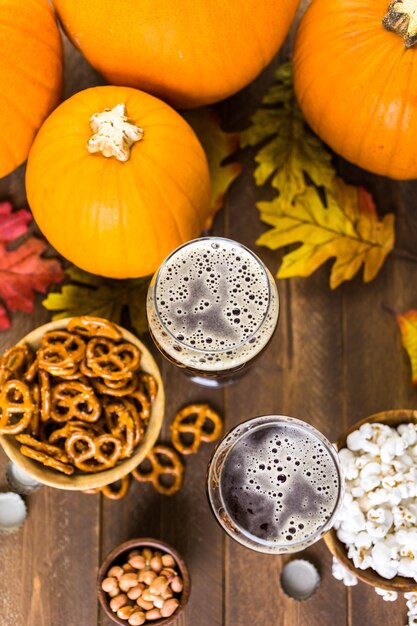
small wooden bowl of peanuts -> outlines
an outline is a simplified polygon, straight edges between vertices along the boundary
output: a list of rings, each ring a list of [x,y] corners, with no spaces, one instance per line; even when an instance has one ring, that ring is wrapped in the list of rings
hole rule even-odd
[[[190,591],[190,576],[184,561],[177,551],[163,541],[149,538],[140,538],[127,541],[113,549],[107,556],[100,567],[97,580],[97,592],[100,603],[105,613],[112,621],[120,626],[140,626],[144,625],[167,626],[174,623],[188,602]]]

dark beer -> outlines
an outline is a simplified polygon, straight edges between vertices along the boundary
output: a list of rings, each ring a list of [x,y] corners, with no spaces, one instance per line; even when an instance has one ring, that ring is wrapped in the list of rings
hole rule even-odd
[[[153,279],[148,294],[147,308],[149,325],[152,337],[162,353],[179,366],[206,376],[215,378],[239,370],[261,352],[270,339],[276,327],[278,316],[278,296],[275,282],[267,269],[256,255],[242,245],[228,239],[209,237],[195,240],[177,249],[164,262]]]
[[[301,421],[279,416],[270,416],[253,419],[236,428],[221,442],[212,459],[209,472],[209,497],[215,513],[220,522],[233,537],[245,545],[259,551],[275,553],[299,551],[320,538],[329,528],[340,499],[340,474],[337,454],[329,442],[315,429]]]

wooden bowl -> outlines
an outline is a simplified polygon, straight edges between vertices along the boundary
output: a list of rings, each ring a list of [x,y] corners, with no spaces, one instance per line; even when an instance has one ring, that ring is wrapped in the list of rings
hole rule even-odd
[[[71,477],[58,472],[22,455],[19,450],[20,445],[13,436],[0,436],[0,443],[8,457],[15,463],[41,483],[56,488],[70,490],[87,490],[102,487],[117,481],[129,473],[139,465],[154,445],[161,429],[164,415],[165,397],[163,385],[159,369],[150,352],[138,338],[123,328],[119,327],[125,339],[137,346],[142,353],[141,362],[141,369],[153,375],[158,385],[158,392],[152,407],[151,415],[144,438],[138,446],[131,457],[120,462],[113,468],[93,474],[74,473]],[[46,332],[65,328],[71,317],[47,323],[37,328],[21,339],[18,345],[26,343],[36,350],[39,346],[41,338]]]
[[[150,538],[140,538],[127,541],[116,547],[107,555],[100,567],[97,580],[97,593],[101,605],[108,618],[120,626],[127,626],[126,620],[122,620],[109,608],[109,595],[101,589],[101,583],[106,576],[109,569],[114,565],[119,565],[127,562],[127,555],[131,550],[138,549],[142,549],[146,547],[159,550],[169,554],[173,557],[177,565],[177,569],[183,581],[183,590],[179,599],[180,603],[174,614],[170,617],[147,621],[144,625],[163,626],[168,626],[176,621],[178,617],[183,611],[188,601],[191,588],[191,583],[188,569],[184,561],[177,551],[163,541]]]
[[[412,579],[401,576],[397,576],[392,579],[387,579],[380,576],[377,572],[370,568],[363,570],[356,568],[353,563],[348,557],[346,547],[338,538],[335,530],[331,529],[323,538],[329,551],[355,576],[361,581],[374,587],[395,591],[402,593],[409,592],[417,592],[417,582]],[[392,410],[378,413],[364,419],[356,423],[352,426],[340,437],[336,443],[338,449],[346,447],[346,440],[348,435],[359,428],[363,424],[371,422],[383,423],[392,427],[396,427],[400,424],[405,423],[412,423],[417,424],[417,411],[411,410]]]

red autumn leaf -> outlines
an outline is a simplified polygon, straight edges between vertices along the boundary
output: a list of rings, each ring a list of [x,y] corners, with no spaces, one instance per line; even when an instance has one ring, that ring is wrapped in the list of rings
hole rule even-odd
[[[31,214],[26,209],[20,209],[19,211],[13,212],[11,203],[7,201],[0,202],[0,243],[11,242],[27,232],[28,224],[31,220]]]
[[[45,293],[51,283],[61,282],[65,276],[58,260],[41,258],[42,253],[48,248],[47,243],[32,236],[27,237],[19,246],[12,250],[8,249],[4,244],[10,242],[27,233],[30,214],[24,210],[12,212],[10,203],[0,203],[0,330],[4,330],[12,326],[8,313],[19,310],[30,314],[34,307],[34,291]]]

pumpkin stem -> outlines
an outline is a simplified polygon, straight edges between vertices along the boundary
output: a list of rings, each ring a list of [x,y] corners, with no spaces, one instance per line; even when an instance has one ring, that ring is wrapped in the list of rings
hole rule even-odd
[[[406,47],[412,47],[417,41],[417,4],[416,0],[395,0],[389,5],[387,14],[384,17],[382,23],[386,30],[395,32],[403,38]]]
[[[104,157],[115,157],[120,161],[124,162],[128,160],[130,156],[130,149],[133,144],[143,138],[144,134],[143,129],[133,124],[128,118],[126,114],[126,108],[124,104],[119,104],[111,109],[106,109],[100,113],[95,113],[90,119],[90,126],[93,134],[87,143],[87,150],[91,153],[101,152]]]

